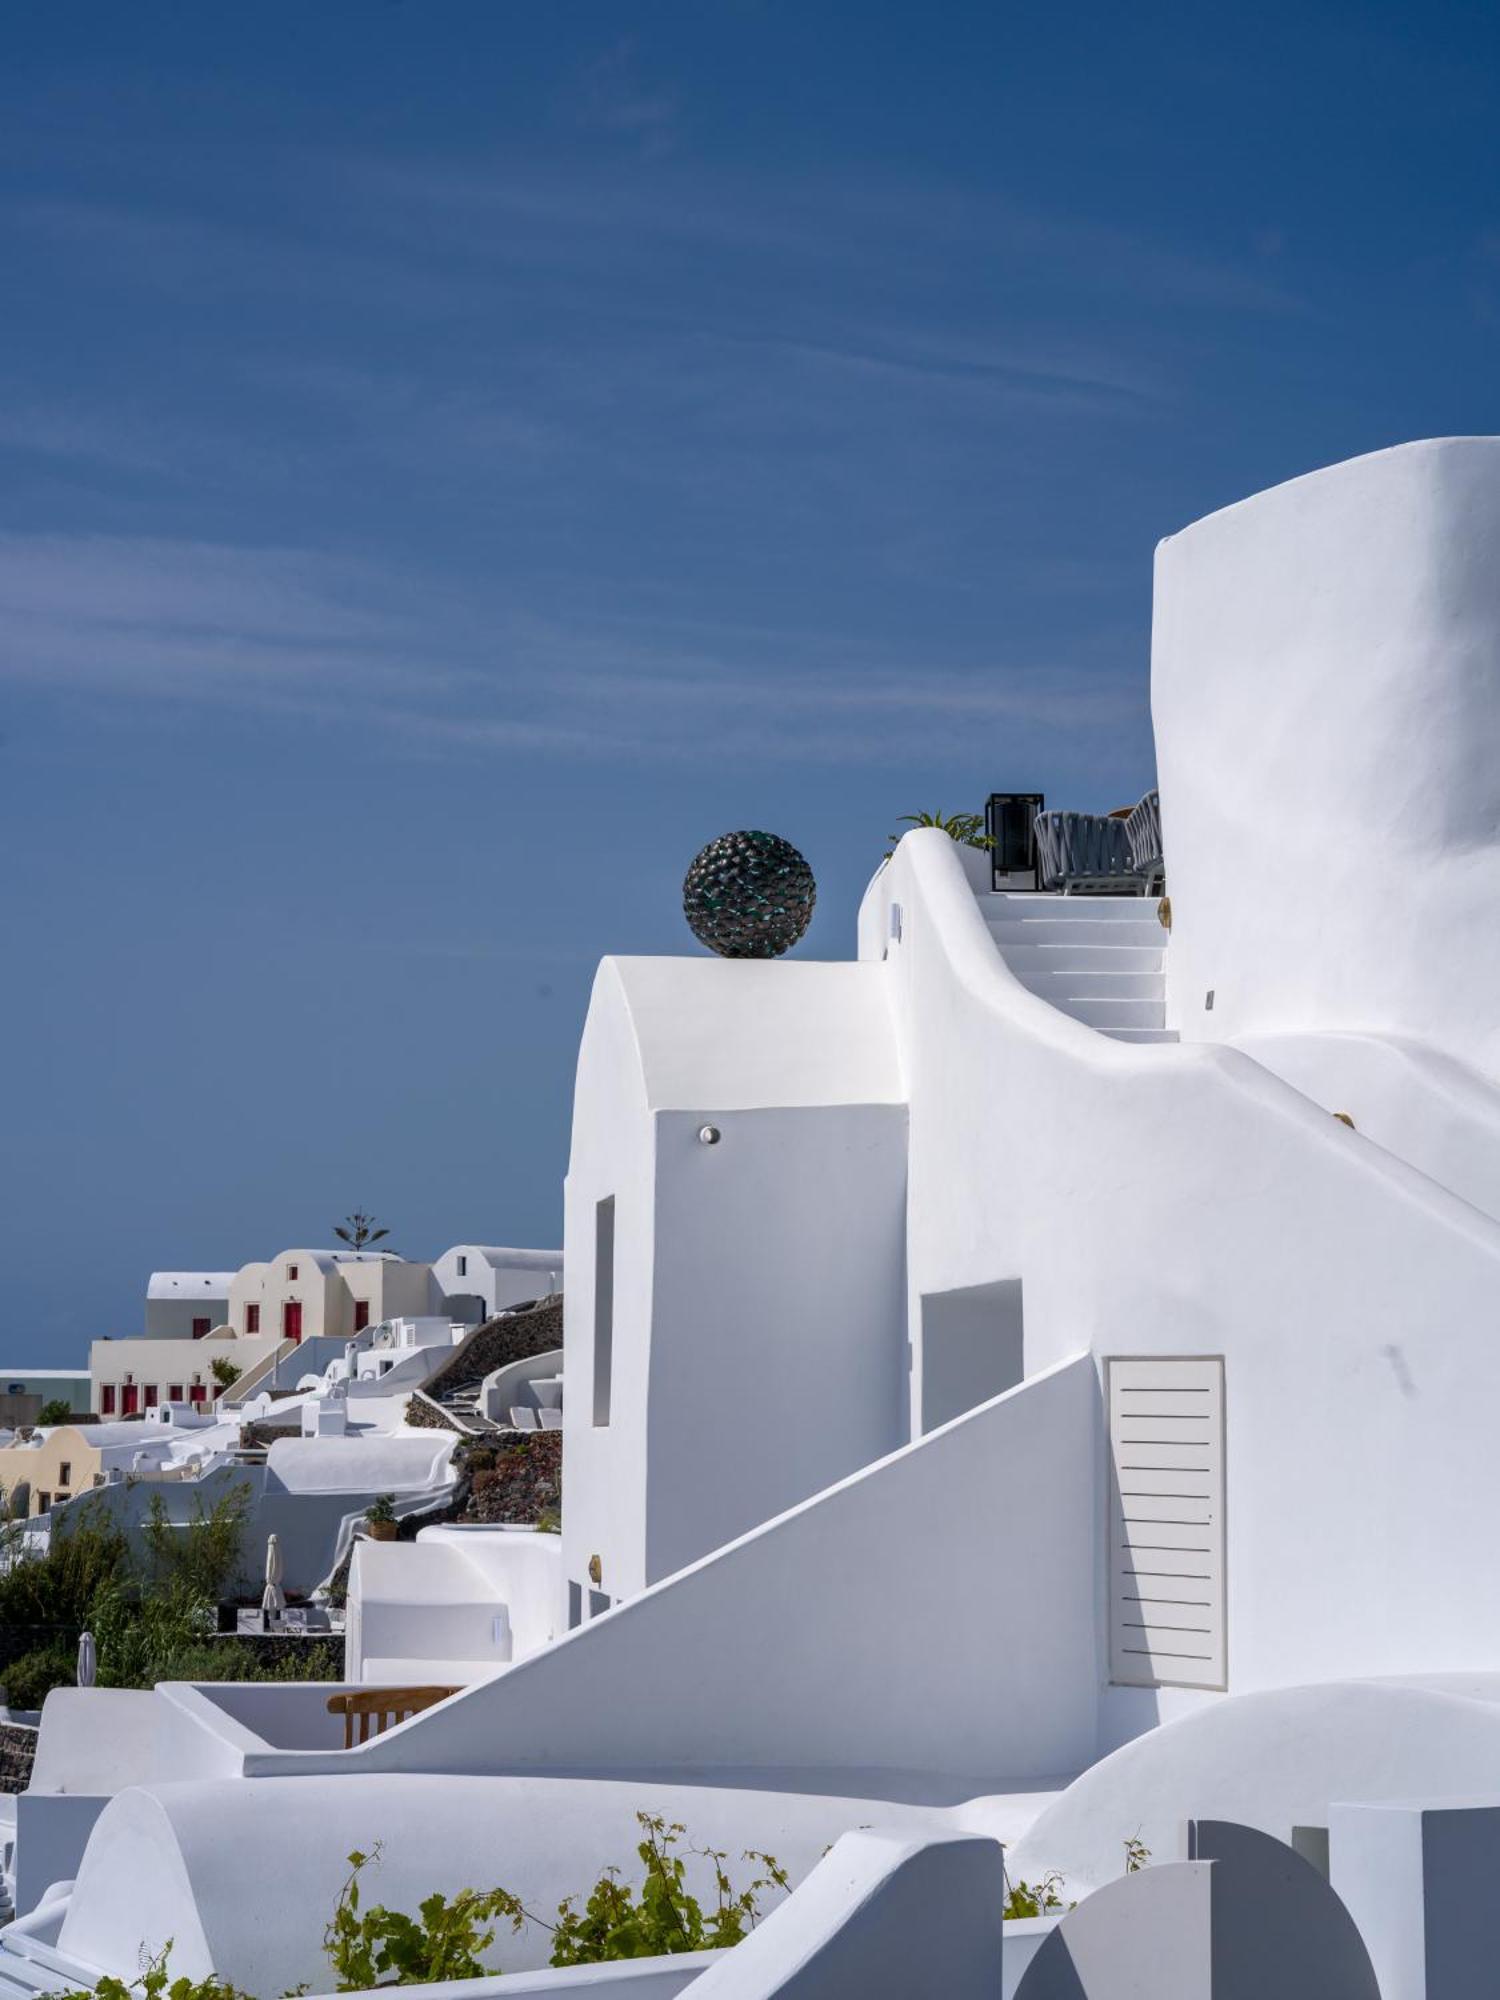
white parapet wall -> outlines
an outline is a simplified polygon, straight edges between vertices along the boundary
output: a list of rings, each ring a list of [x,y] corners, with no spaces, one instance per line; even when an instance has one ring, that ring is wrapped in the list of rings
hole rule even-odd
[[[607,1866],[638,1884],[639,1812],[684,1824],[693,1843],[725,1850],[737,1886],[757,1870],[740,1858],[745,1847],[770,1851],[799,1883],[840,1836],[857,1827],[943,1833],[939,1817],[865,1798],[809,1796],[747,1788],[667,1787],[631,1782],[466,1777],[358,1776],[264,1783],[182,1782],[127,1790],[105,1807],[83,1860],[57,1943],[65,1957],[134,1981],[143,1957],[173,1940],[172,1971],[199,1978],[211,1972],[253,1994],[274,1995],[306,1983],[315,1991],[330,1984],[323,1933],[348,1873],[350,1849],[380,1853],[362,1883],[365,1901],[411,1912],[431,1893],[505,1886],[546,1920],[564,1894],[587,1894]],[[546,1965],[552,1940],[542,1923],[528,1923],[518,1936],[503,1926],[489,1958],[509,1973]],[[687,1855],[688,1884],[708,1903],[714,1899],[709,1863],[700,1855]],[[283,1884],[273,1903],[250,1885]],[[763,1911],[781,1906],[774,1888],[760,1898]]]
[[[1094,1364],[1087,1358],[1066,1363],[873,1465],[486,1682],[336,1759],[270,1753],[246,1756],[247,1776],[342,1770],[634,1773],[659,1779],[733,1771],[846,1791],[879,1782],[922,1797],[924,1785],[952,1797],[1073,1772],[1093,1756],[1102,1643],[1095,1567],[1104,1512],[1098,1476],[1098,1390]]]

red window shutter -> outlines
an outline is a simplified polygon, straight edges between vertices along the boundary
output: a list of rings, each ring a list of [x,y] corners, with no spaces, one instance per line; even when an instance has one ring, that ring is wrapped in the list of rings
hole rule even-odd
[[[212,1323],[210,1317],[194,1317],[192,1324],[192,1338],[199,1339],[205,1337],[211,1329]]]
[[[356,1300],[354,1307],[354,1330],[357,1334],[369,1325],[370,1306],[367,1300]]]
[[[189,1399],[191,1403],[203,1403],[206,1399],[206,1389],[204,1384],[192,1384],[189,1391]]]
[[[103,1385],[101,1389],[100,1404],[101,1414],[110,1415],[114,1413],[116,1405],[116,1393],[113,1385]]]
[[[260,1308],[258,1303],[252,1303],[246,1305],[245,1324],[246,1336],[258,1334],[260,1329]]]
[[[147,1383],[143,1389],[143,1401],[145,1406],[149,1407],[158,1403],[158,1385]]]
[[[169,1385],[168,1396],[169,1402],[180,1402],[183,1398],[182,1385]]]

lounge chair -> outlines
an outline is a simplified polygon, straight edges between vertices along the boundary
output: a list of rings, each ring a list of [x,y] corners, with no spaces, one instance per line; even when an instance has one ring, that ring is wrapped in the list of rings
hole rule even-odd
[[[1125,821],[1133,870],[1143,878],[1143,893],[1149,894],[1155,889],[1164,887],[1164,875],[1159,792],[1153,790],[1144,796],[1131,811]]]
[[[1126,820],[1063,810],[1039,813],[1035,822],[1040,887],[1046,890],[1061,889],[1065,896],[1076,892],[1141,893],[1145,883],[1133,865]]]

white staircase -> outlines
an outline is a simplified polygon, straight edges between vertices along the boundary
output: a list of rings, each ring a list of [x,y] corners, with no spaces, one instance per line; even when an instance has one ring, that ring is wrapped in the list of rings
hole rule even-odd
[[[1158,899],[1133,896],[1073,896],[1033,893],[980,894],[977,901],[999,951],[1021,984],[1076,1020],[1120,1040],[1140,1043],[1177,1041],[1177,1033],[1164,1025],[1164,955],[1168,935],[1157,919]]]

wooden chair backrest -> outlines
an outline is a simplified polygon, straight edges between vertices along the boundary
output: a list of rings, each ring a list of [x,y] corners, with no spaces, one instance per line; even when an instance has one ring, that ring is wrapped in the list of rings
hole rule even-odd
[[[369,1739],[372,1723],[377,1734],[460,1691],[456,1686],[409,1686],[405,1687],[372,1687],[342,1691],[329,1697],[326,1705],[328,1713],[342,1716],[344,1720],[344,1748],[350,1748]]]

